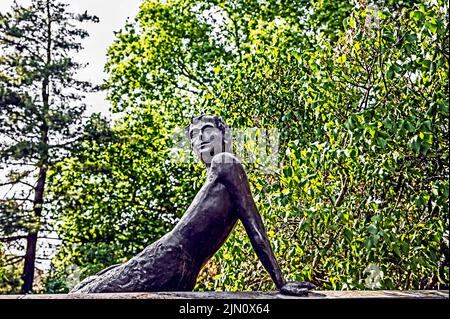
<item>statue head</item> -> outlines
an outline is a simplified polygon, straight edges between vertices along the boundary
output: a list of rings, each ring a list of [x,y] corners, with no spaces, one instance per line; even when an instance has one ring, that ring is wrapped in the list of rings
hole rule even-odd
[[[191,118],[190,124],[185,127],[185,132],[191,143],[194,152],[208,167],[214,155],[224,152],[231,152],[231,137],[230,130],[228,126],[221,117],[213,115],[199,115]]]

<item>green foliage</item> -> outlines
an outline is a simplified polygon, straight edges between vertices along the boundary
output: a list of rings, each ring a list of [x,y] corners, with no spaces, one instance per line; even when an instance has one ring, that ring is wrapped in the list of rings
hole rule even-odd
[[[0,294],[15,294],[19,293],[22,282],[20,278],[20,271],[18,266],[20,266],[20,260],[17,256],[7,255],[2,247],[0,245]]]
[[[97,245],[119,243],[110,250],[114,260],[93,260],[90,254],[68,244],[58,261],[68,259],[81,267],[102,266],[130,256],[171,228],[171,223],[159,229],[164,210],[176,209],[178,217],[186,208],[202,181],[198,166],[167,162],[171,128],[187,124],[186,116],[206,112],[218,113],[234,128],[256,127],[273,128],[280,132],[279,168],[270,175],[261,174],[259,161],[246,165],[256,203],[265,222],[269,240],[288,280],[310,280],[323,289],[416,289],[448,287],[448,56],[448,6],[444,3],[383,1],[377,8],[364,2],[339,4],[328,1],[181,1],[145,1],[135,21],[125,26],[110,49],[107,69],[111,75],[107,84],[115,111],[124,112],[125,118],[113,129],[121,142],[106,144],[100,148],[95,144],[85,145],[86,159],[67,161],[57,177],[62,189],[73,189],[69,197],[57,192],[65,222],[61,230],[68,242]],[[243,228],[239,226],[202,273],[196,290],[265,290],[275,288],[252,250]],[[158,202],[156,206],[135,204],[129,200],[135,189]],[[136,229],[127,219],[120,232],[118,216],[130,210],[143,217],[136,221]],[[368,271],[379,268],[379,282],[371,286]],[[97,174],[103,164],[114,170]],[[149,146],[157,144],[151,153],[144,153]],[[94,169],[88,170],[85,165],[91,161]],[[176,186],[166,179],[173,175]]]

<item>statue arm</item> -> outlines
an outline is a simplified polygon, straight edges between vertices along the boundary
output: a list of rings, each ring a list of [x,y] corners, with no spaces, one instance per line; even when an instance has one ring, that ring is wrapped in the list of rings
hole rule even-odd
[[[271,277],[282,294],[301,296],[308,295],[308,290],[316,288],[312,283],[299,281],[291,282],[286,282],[283,276],[280,268],[276,260],[265,232],[261,217],[256,207],[246,178],[244,178],[246,187],[247,190],[243,192],[245,198],[242,205],[238,210],[239,217],[243,224],[249,237],[253,247],[265,268],[269,273]]]
[[[252,196],[248,180],[242,165],[234,156],[228,153],[223,153],[213,158],[212,169],[213,173],[227,188],[235,205],[238,217],[242,222],[257,255],[275,283],[278,290],[286,283],[284,279],[280,268],[277,262],[270,244],[267,237],[261,217],[258,211]]]
[[[265,231],[261,217],[250,193],[248,204],[238,210],[239,217],[245,228],[255,252],[270,275],[279,290],[287,283],[283,277],[279,264],[277,262]]]
[[[235,205],[238,217],[242,222],[245,228],[254,249],[257,255],[275,283],[280,292],[284,294],[300,296],[307,295],[309,289],[315,289],[314,285],[308,282],[294,281],[296,282],[286,282],[283,276],[267,237],[261,217],[258,211],[252,196],[248,180],[242,165],[234,156],[228,153],[221,153],[214,157],[211,164],[211,178],[216,178],[225,185],[228,190]]]

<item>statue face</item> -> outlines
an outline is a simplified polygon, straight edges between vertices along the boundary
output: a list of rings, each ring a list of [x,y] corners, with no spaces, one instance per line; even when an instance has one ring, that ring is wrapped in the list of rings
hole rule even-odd
[[[213,123],[206,121],[200,121],[195,124],[191,124],[189,130],[189,135],[193,149],[196,154],[204,163],[209,164],[211,161],[213,156],[220,153],[224,151],[223,149],[223,136],[222,132],[219,128],[215,127]]]

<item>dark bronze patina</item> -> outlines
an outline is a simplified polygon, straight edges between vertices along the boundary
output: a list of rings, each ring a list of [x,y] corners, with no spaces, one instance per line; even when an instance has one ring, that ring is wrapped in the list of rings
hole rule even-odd
[[[125,263],[107,268],[95,275],[85,279],[74,288],[70,293],[131,292],[177,291],[189,291],[193,289],[200,270],[224,243],[238,221],[242,222],[258,257],[281,293],[293,295],[306,295],[309,289],[313,289],[314,285],[308,282],[286,282],[275,258],[265,232],[261,217],[255,205],[243,166],[237,158],[231,154],[231,140],[229,128],[220,117],[211,115],[202,115],[191,119],[191,124],[185,128],[194,151],[205,164],[208,172],[207,179],[188,209],[173,230],[147,247],[142,252]]]

